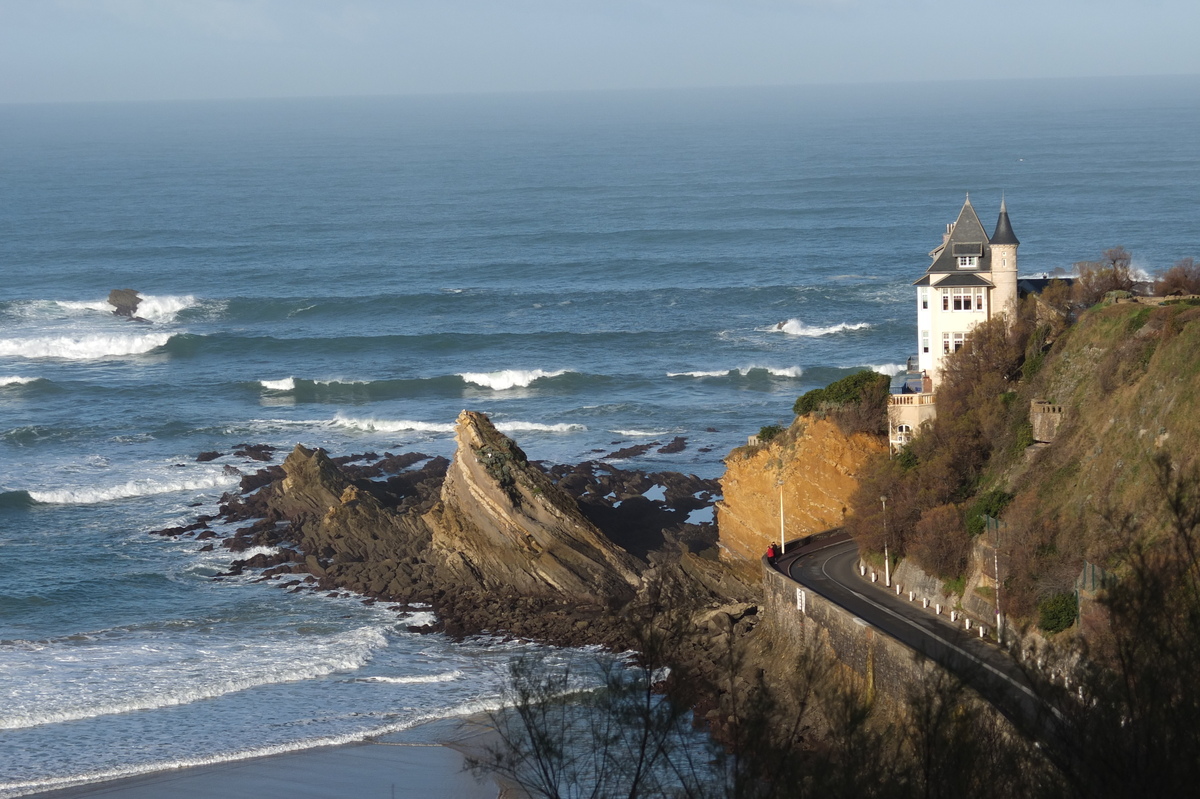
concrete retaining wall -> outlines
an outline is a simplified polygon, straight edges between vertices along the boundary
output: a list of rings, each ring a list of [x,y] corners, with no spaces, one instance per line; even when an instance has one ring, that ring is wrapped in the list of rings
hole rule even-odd
[[[907,697],[913,684],[920,681],[937,666],[899,642],[768,566],[763,559],[763,580],[767,619],[775,644],[788,650],[799,659],[808,646],[815,644],[835,657],[864,682],[870,697],[899,704]]]

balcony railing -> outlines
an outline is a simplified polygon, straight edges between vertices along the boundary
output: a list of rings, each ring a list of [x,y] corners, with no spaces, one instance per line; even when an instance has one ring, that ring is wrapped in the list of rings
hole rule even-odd
[[[919,393],[917,394],[895,394],[889,395],[889,405],[931,405],[935,404],[936,393]]]

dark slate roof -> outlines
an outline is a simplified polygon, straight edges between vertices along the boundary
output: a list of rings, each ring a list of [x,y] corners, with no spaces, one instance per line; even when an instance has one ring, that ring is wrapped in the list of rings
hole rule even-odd
[[[923,286],[929,286],[931,281],[928,273],[919,280],[912,284],[912,285],[920,287]]]
[[[1001,207],[995,231],[990,239],[990,244],[1009,245],[1019,245],[1019,241],[1013,232],[1007,211],[1005,201],[1002,199]]]
[[[939,281],[934,285],[940,288],[953,287],[992,287],[994,284],[977,274],[965,271],[957,274],[951,274]]]
[[[929,273],[954,273],[959,271],[957,259],[959,255],[980,255],[978,265],[970,271],[991,272],[989,239],[976,213],[971,204],[968,196],[954,225],[948,242],[931,253],[934,259],[927,271]]]

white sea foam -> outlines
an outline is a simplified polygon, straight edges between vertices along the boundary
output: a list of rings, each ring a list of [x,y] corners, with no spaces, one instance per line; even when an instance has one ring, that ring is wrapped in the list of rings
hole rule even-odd
[[[236,553],[235,559],[240,560],[247,560],[258,555],[272,556],[277,554],[281,551],[279,547],[257,545]]]
[[[329,386],[334,385],[364,385],[369,383],[371,381],[361,380],[333,379],[327,379],[323,380],[314,380],[313,382],[318,385],[325,385]]]
[[[436,623],[437,619],[435,615],[432,611],[418,611],[410,614],[404,617],[403,621],[406,625],[418,627],[428,626]]]
[[[499,431],[507,433],[514,432],[546,432],[559,433],[587,431],[586,425],[563,423],[555,424],[547,424],[518,421],[509,422],[496,422],[495,426]]]
[[[358,418],[339,415],[332,420],[335,426],[368,432],[392,433],[405,432],[453,433],[455,428],[453,423],[439,423],[408,420],[392,420],[369,418]]]
[[[905,364],[864,364],[863,367],[884,375],[893,376],[905,371],[907,367]]]
[[[566,373],[566,369],[549,372],[539,369],[534,370],[505,370],[487,373],[462,373],[458,374],[464,381],[499,391],[507,390],[517,387],[526,387],[538,379],[557,377]]]
[[[83,311],[111,313],[115,308],[105,300],[98,300],[96,301],[55,301],[54,305],[64,310],[75,312]]]
[[[48,697],[35,685],[8,698],[0,718],[0,729],[19,729],[122,713],[188,704],[266,685],[312,679],[357,670],[369,663],[375,651],[387,646],[387,639],[377,627],[362,627],[313,641],[288,637],[286,644],[276,640],[250,642],[240,639],[205,646],[206,658],[213,665],[198,679],[182,660],[195,654],[190,646],[178,647],[167,641],[155,640],[142,649],[158,659],[138,664],[140,678],[136,683],[96,680],[107,670],[130,667],[126,660],[129,650],[127,643],[92,642],[86,650],[89,665],[80,668],[70,680],[98,686],[88,691],[69,690],[70,684],[61,687]],[[62,653],[66,663],[80,662],[80,649]],[[182,681],[185,673],[193,678]]]
[[[218,755],[153,762],[76,775],[6,782],[0,782],[0,796],[13,797],[55,789],[108,781],[116,779],[197,766],[214,765],[277,755],[321,747],[340,746],[403,731],[433,720],[468,716],[498,711],[503,707],[503,703],[495,699],[468,701],[447,709],[412,716],[402,721],[373,728],[344,734],[307,739]]]
[[[86,360],[143,354],[165,345],[171,336],[163,333],[136,335],[107,335],[97,334],[78,336],[39,337],[22,339],[0,339],[0,356],[31,358],[58,358],[72,360]]]
[[[814,326],[806,325],[798,319],[789,319],[766,330],[773,332],[782,332],[789,335],[805,337],[819,337],[849,331],[865,329],[871,327],[870,323],[863,322],[859,323],[841,323],[829,326]]]
[[[295,379],[291,377],[277,380],[260,380],[260,384],[265,390],[286,392],[294,390],[296,386]]]
[[[671,434],[663,431],[650,431],[634,429],[614,429],[609,431],[618,435],[629,437],[659,437]]]
[[[15,385],[24,385],[34,382],[40,378],[34,378],[14,376],[0,376],[0,386]]]
[[[198,304],[197,298],[191,295],[141,295],[141,301],[136,308],[136,316],[149,321],[161,323],[173,322],[179,312]],[[76,312],[81,311],[111,313],[115,308],[105,300],[93,301],[55,301],[55,305],[67,311]]]
[[[120,485],[97,488],[62,489],[49,491],[28,491],[29,496],[36,502],[48,504],[92,504],[144,496],[148,496],[187,491],[205,490],[229,486],[237,483],[239,478],[233,475],[227,475],[223,471],[177,480],[143,479],[130,481]]]
[[[457,669],[450,672],[428,675],[392,676],[378,676],[364,677],[357,680],[359,682],[397,684],[428,684],[449,682],[461,679],[464,675],[462,671]]]
[[[713,377],[720,377],[727,376],[732,370],[725,370],[700,371],[678,372],[668,372],[667,377],[692,377],[696,378]]]

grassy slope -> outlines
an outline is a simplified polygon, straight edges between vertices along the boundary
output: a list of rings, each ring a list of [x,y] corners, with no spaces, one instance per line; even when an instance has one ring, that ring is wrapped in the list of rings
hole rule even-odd
[[[1185,306],[1148,307],[1136,304],[1121,304],[1091,309],[1055,345],[1037,374],[1021,388],[1021,402],[1037,396],[1064,406],[1065,418],[1056,441],[1027,465],[1015,464],[1005,475],[1018,495],[1035,496],[1041,513],[1056,517],[1061,528],[1082,544],[1082,553],[1093,562],[1111,565],[1111,547],[1103,514],[1144,514],[1157,496],[1151,458],[1163,452],[1184,469],[1195,464],[1200,447],[1200,308]]]

